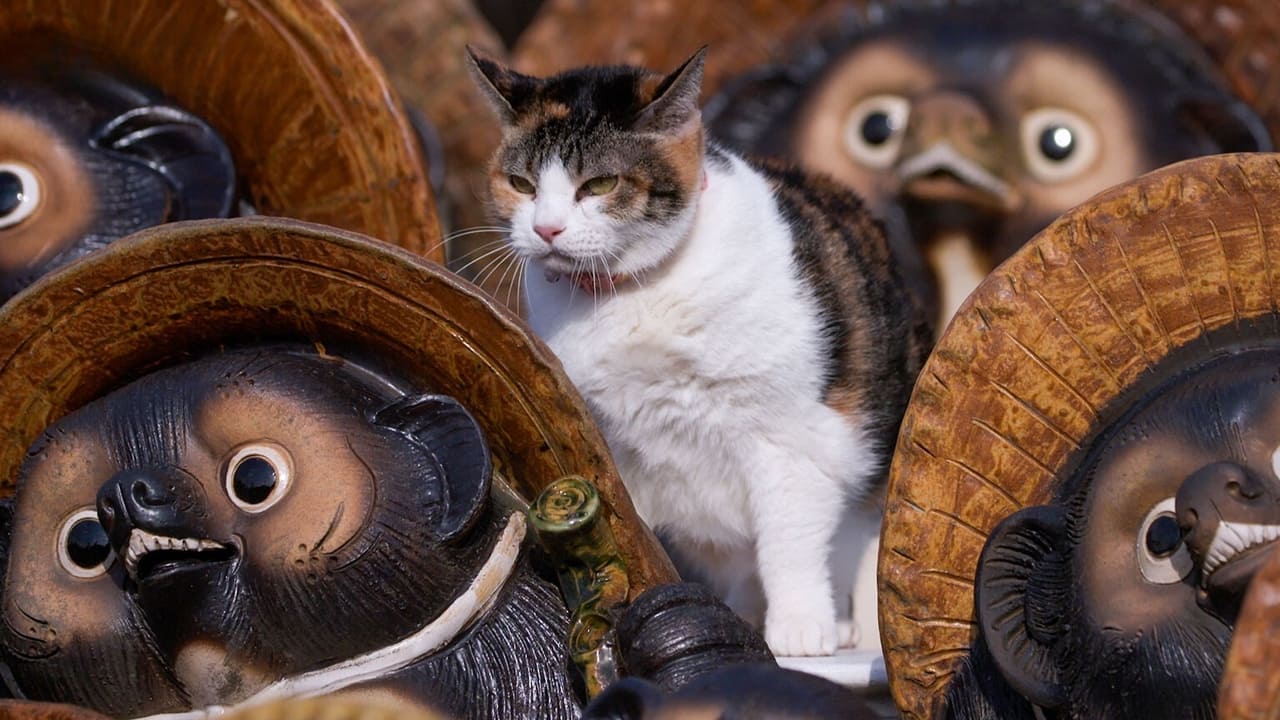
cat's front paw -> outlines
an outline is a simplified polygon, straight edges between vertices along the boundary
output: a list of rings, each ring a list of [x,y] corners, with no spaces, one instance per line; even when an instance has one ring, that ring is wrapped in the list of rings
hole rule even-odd
[[[827,620],[820,620],[810,615],[804,614],[775,616],[770,614],[766,621],[765,638],[770,650],[777,656],[811,656],[830,655],[834,653],[840,636],[834,618]]]

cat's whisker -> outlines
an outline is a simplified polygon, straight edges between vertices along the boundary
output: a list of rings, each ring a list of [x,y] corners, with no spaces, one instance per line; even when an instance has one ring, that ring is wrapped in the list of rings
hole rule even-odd
[[[485,285],[502,266],[509,257],[508,255],[501,255],[493,260],[481,270],[476,273],[476,277],[472,282],[478,286],[485,287]]]
[[[511,284],[508,287],[506,301],[506,306],[516,312],[518,308],[512,304],[513,300],[513,292],[515,301],[519,301],[521,297],[520,289],[522,286],[528,262],[528,258],[521,257],[516,264],[516,272]]]
[[[582,267],[580,259],[574,258],[571,272],[568,274],[568,278],[571,283],[569,298],[569,304],[571,305],[575,296],[578,287],[580,274]]]
[[[474,227],[458,230],[449,234],[445,237],[446,242],[473,235],[480,234],[495,233],[510,234],[510,228],[497,226],[485,226],[481,227]]]
[[[513,255],[511,259],[507,262],[507,267],[503,270],[499,279],[495,286],[494,300],[500,299],[497,294],[508,281],[509,274],[515,269],[519,267],[520,259],[518,255]],[[507,295],[509,299],[509,285]],[[511,281],[514,282],[514,277]]]
[[[516,251],[504,242],[499,247],[492,249],[477,257],[471,260],[464,265],[453,271],[458,274],[462,274],[468,268],[485,259],[497,254],[507,251],[514,254]]]
[[[504,239],[488,242],[467,252],[459,257],[450,259],[450,264],[453,265],[468,259],[477,259],[475,256],[479,253],[485,252],[505,246],[509,243]],[[468,266],[463,265],[464,268]]]
[[[493,278],[497,271],[503,267],[512,258],[516,256],[514,249],[506,248],[510,254],[504,256],[500,256],[495,260],[491,261],[484,269],[477,273],[475,284],[483,287],[485,282]]]
[[[621,262],[621,257],[613,250],[605,247],[604,252],[608,253],[609,257],[614,261],[620,264]],[[611,278],[610,285],[612,297],[617,297],[618,293],[616,285]],[[606,268],[609,268],[608,262],[606,259]],[[610,272],[612,273],[612,269],[610,268]]]
[[[438,242],[427,249],[423,254],[426,255],[431,253],[454,240],[471,235],[489,232],[501,232],[506,234],[510,234],[510,228],[497,226],[472,226],[474,227],[463,228],[447,234]]]
[[[592,293],[593,314],[593,318],[598,317],[598,310],[599,284],[601,281],[601,277],[597,268],[597,256],[594,255],[589,258],[591,263],[591,282],[597,291]]]

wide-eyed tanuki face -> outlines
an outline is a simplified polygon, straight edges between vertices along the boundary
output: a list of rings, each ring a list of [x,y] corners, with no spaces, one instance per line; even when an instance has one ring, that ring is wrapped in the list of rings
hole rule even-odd
[[[1224,151],[1268,149],[1269,142],[1258,119],[1226,91],[1190,40],[1104,2],[1083,9],[1080,3],[986,1],[959,3],[914,3],[906,0],[881,7],[875,19],[850,27],[828,28],[811,46],[799,48],[794,62],[743,80],[712,104],[711,132],[744,150],[790,156],[810,169],[826,172],[854,187],[885,222],[906,276],[938,312],[939,330],[981,278],[1059,214],[1105,188],[1176,160]]]
[[[82,54],[10,39],[0,60],[0,301],[7,298],[50,270],[135,231],[169,221],[230,216],[236,208],[236,170],[226,143],[203,120],[165,101],[156,92],[99,68]]]
[[[422,396],[396,402],[397,394],[337,360],[282,351],[236,351],[153,373],[57,421],[32,448],[16,491],[0,607],[0,652],[27,697],[75,703],[115,715],[135,715],[235,703],[275,680],[388,645],[440,614],[483,561],[487,543],[440,552],[441,544],[467,532],[488,502],[488,454],[473,419],[448,397]]]
[[[1067,481],[1058,504],[1023,509],[996,527],[980,559],[977,581],[977,609],[983,637],[1003,677],[1030,702],[1068,717],[1213,717],[1218,682],[1234,622],[1248,584],[1280,532],[1280,351],[1256,350],[1217,359],[1185,373],[1148,393],[1092,446],[1079,473]]]

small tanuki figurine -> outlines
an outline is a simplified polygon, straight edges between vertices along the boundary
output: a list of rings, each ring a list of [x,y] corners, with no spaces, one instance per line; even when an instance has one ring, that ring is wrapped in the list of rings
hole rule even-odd
[[[171,221],[232,216],[246,211],[297,217],[379,235],[420,253],[438,244],[436,221],[421,159],[407,115],[387,91],[385,78],[330,3],[272,0],[231,10],[216,2],[185,3],[178,13],[170,3],[145,0],[127,3],[15,6],[0,8],[0,246],[0,301],[47,273],[137,230]]]
[[[509,313],[437,265],[368,238],[294,221],[254,218],[165,224],[125,239],[57,274],[0,308],[0,434],[11,440],[0,447],[4,573],[0,593],[0,675],[12,696],[78,705],[116,717],[250,710],[283,699],[323,695],[411,710],[427,707],[465,718],[577,718],[583,704],[624,673],[675,688],[727,662],[771,662],[763,639],[705,591],[680,583],[652,534],[637,519],[582,402],[544,347]],[[615,637],[613,623],[619,615],[631,620]]]
[[[907,718],[1213,718],[1226,653],[1245,592],[1280,530],[1280,294],[1267,279],[1276,273],[1280,180],[1276,154],[1218,156],[1179,163],[1108,191],[1061,217],[979,286],[939,342],[912,397],[892,469],[881,555],[881,619],[891,686]]]
[[[80,409],[49,427],[32,449],[18,483],[3,591],[0,649],[23,693],[129,716],[220,705],[322,689],[330,693],[352,688],[424,696],[470,717],[575,717],[577,710],[565,642],[569,615],[554,585],[536,577],[521,546],[525,517],[491,504],[489,451],[478,424],[455,400],[438,394],[391,398],[341,360],[270,348],[225,353],[158,371]],[[476,669],[501,665],[489,684],[476,683]]]
[[[905,274],[935,310],[940,329],[983,276],[1062,212],[1105,188],[1180,159],[1219,152],[1265,150],[1273,146],[1261,119],[1233,93],[1223,75],[1196,41],[1154,10],[1123,2],[980,0],[970,2],[896,0],[876,3],[831,3],[792,44],[788,59],[769,63],[730,82],[708,104],[710,132],[738,150],[794,158],[808,169],[825,172],[853,186],[884,221]]]
[[[7,298],[48,271],[144,227],[176,220],[230,216],[237,211],[237,173],[227,144],[207,123],[144,87],[110,75],[85,69],[86,62],[69,62],[46,51],[9,59],[0,86],[0,148],[0,237],[4,249],[0,259],[0,298]]]

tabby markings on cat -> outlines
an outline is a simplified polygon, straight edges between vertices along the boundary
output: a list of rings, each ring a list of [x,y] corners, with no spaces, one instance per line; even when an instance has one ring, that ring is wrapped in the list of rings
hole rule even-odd
[[[527,77],[472,54],[477,75],[506,127],[490,171],[492,212],[510,226],[510,246],[525,262],[528,319],[560,358],[608,439],[626,486],[642,517],[668,540],[687,573],[706,579],[744,616],[764,621],[765,637],[776,654],[830,654],[839,643],[829,557],[836,526],[852,504],[875,496],[928,335],[921,313],[893,269],[882,233],[853,194],[830,181],[769,164],[757,166],[705,143],[698,102],[705,48],[668,76],[626,66],[578,69],[547,79]]]

